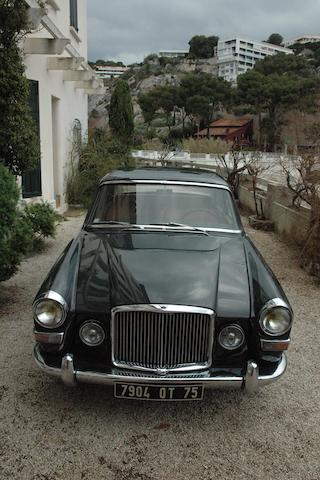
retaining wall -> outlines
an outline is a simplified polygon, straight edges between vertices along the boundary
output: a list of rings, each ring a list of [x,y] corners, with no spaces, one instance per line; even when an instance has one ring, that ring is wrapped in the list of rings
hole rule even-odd
[[[266,191],[260,191],[257,196],[258,200],[258,206],[262,201],[263,210],[266,217],[274,223],[275,229],[278,233],[291,237],[295,240],[300,241],[304,240],[308,229],[310,212],[307,208],[302,207],[298,210],[291,208],[291,195],[288,189],[283,186],[267,184],[266,187]],[[248,185],[244,184],[239,187],[239,196],[240,204],[251,211],[255,213],[255,206],[253,192],[249,189]]]

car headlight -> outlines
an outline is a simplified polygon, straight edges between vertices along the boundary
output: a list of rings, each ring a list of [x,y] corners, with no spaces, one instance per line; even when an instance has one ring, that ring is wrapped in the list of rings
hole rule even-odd
[[[243,345],[245,338],[244,332],[240,326],[236,325],[231,325],[222,329],[219,335],[219,342],[222,347],[228,350],[235,350],[239,348]]]
[[[259,321],[262,330],[269,335],[274,336],[280,336],[288,332],[292,325],[292,315],[291,311],[286,303],[281,299],[274,299],[266,303],[261,312]]]
[[[56,328],[63,324],[66,318],[67,308],[65,300],[58,294],[54,292],[49,292],[42,298],[38,299],[35,303],[33,307],[34,313],[34,318],[37,323],[43,327],[51,329]]]
[[[79,334],[80,338],[85,345],[89,346],[94,347],[98,346],[102,344],[105,338],[105,333],[103,327],[98,323],[94,321],[87,321],[80,327]]]

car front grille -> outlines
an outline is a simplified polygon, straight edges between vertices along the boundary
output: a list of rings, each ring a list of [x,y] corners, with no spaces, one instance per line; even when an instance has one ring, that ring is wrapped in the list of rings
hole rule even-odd
[[[190,371],[208,368],[212,362],[212,355],[214,324],[214,311],[202,308],[182,306],[153,305],[120,306],[112,310],[112,358],[114,366],[132,369],[155,371],[159,373],[165,373],[169,371]]]

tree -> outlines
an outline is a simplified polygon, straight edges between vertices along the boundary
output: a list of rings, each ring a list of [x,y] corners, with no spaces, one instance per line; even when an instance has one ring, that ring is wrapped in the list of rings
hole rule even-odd
[[[210,115],[209,111],[210,109],[208,101],[206,97],[199,95],[195,95],[186,99],[186,113],[194,118],[196,121],[198,132],[199,135],[201,121],[204,122]]]
[[[25,76],[23,62],[19,48],[19,42],[28,29],[27,5],[24,0],[0,0],[0,17],[1,21],[0,32],[0,146],[0,162],[6,165],[12,173],[16,175],[20,174],[38,163],[40,159],[40,145],[35,125],[30,114],[29,99],[29,88],[28,81]]]
[[[312,111],[315,107],[316,101],[316,97],[320,90],[320,83],[318,78],[311,71],[305,58],[279,54],[279,55],[267,57],[263,60],[257,63],[255,68],[238,77],[238,98],[241,103],[249,106],[252,112],[257,113],[266,113],[267,117],[264,121],[268,134],[268,142],[273,146],[280,142],[281,131],[285,121],[285,114],[293,108],[297,108],[303,111]]]
[[[212,75],[203,73],[201,74],[190,74],[185,76],[181,81],[181,85],[180,86],[182,103],[185,107],[186,112],[190,115],[196,116],[198,120],[200,119],[208,130],[208,137],[209,135],[209,129],[215,113],[222,109],[222,107],[226,107],[230,104],[233,95],[231,85],[220,77],[213,77]]]
[[[172,121],[172,112],[175,112],[175,107],[178,107],[180,104],[180,91],[179,87],[171,86],[163,86],[161,87],[155,87],[153,94],[157,97],[158,107],[162,109],[166,115],[167,125],[171,131],[171,127],[175,124],[175,115]]]
[[[246,169],[251,180],[252,189],[253,193],[255,206],[256,216],[257,219],[263,220],[267,219],[265,217],[262,200],[260,198],[260,209],[259,211],[258,198],[258,181],[262,175],[272,168],[272,163],[268,160],[264,161],[263,157],[263,153],[256,151],[251,154],[249,158],[245,160],[246,162]]]
[[[292,204],[296,207],[300,207],[301,202],[307,203],[310,207],[309,225],[306,237],[303,245],[301,262],[303,267],[307,268],[313,275],[320,277],[320,251],[319,247],[320,241],[320,158],[318,154],[310,153],[291,158],[290,162],[282,160],[281,165],[285,174],[288,188],[292,193]]]
[[[193,36],[189,43],[190,48],[189,53],[197,58],[209,58],[214,56],[214,51],[220,37],[214,36],[209,36],[209,37],[202,35]]]
[[[128,85],[124,80],[119,80],[117,83],[111,98],[109,112],[109,121],[111,130],[115,137],[127,144],[131,144],[132,142],[134,129],[133,108],[132,100],[130,90]]]
[[[255,70],[265,75],[277,74],[280,75],[287,75],[292,74],[296,76],[305,77],[309,77],[314,75],[309,63],[304,56],[289,55],[282,53],[278,53],[278,54],[265,57],[263,60],[256,62],[255,66]]]
[[[222,170],[222,174],[226,179],[236,199],[240,198],[239,197],[239,193],[240,179],[247,169],[248,163],[245,154],[240,150],[233,147],[231,151],[218,156],[218,165]]]
[[[145,123],[146,123],[148,128],[150,127],[151,123],[154,119],[159,106],[156,95],[155,96],[153,91],[151,91],[144,94],[140,94],[138,98],[138,102],[140,107],[141,108]]]
[[[268,43],[280,46],[281,45],[283,41],[283,36],[278,33],[272,33],[267,40],[267,44]]]

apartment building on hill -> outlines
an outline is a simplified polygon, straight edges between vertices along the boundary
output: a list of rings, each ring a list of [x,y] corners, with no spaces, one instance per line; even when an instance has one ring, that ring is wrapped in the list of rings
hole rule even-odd
[[[280,53],[289,54],[293,54],[292,50],[281,46],[277,46],[269,43],[252,41],[244,38],[235,37],[227,40],[219,40],[216,50],[216,55],[218,59],[218,75],[231,83],[236,83],[238,75],[245,73],[248,70],[252,69],[257,61],[261,60],[267,56],[274,55]]]

